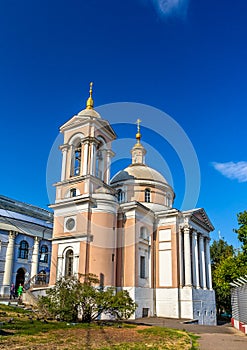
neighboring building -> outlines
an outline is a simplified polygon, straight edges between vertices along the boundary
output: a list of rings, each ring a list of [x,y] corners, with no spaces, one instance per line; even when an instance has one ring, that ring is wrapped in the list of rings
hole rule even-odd
[[[56,184],[56,201],[51,207],[54,211],[54,225],[50,285],[54,285],[58,277],[93,273],[99,277],[101,286],[114,286],[128,290],[131,297],[139,304],[134,317],[151,316],[196,319],[201,324],[216,324],[215,296],[212,287],[209,243],[210,239],[209,234],[214,228],[203,209],[194,209],[182,212],[173,207],[174,191],[161,174],[145,164],[146,151],[142,145],[139,124],[135,144],[132,149],[132,163],[125,169],[119,172],[110,181],[110,172],[111,158],[115,155],[110,147],[116,136],[109,122],[103,119],[93,108],[92,85],[86,108],[70,119],[60,129],[64,136],[64,144],[60,147],[63,155],[61,177],[61,181]]]
[[[17,289],[19,284],[32,283],[48,283],[48,280],[50,268],[51,246],[52,228],[53,214],[46,210],[8,198],[4,196],[0,196],[0,296],[9,296],[11,283],[14,283]],[[41,272],[38,282],[35,276],[40,272]]]
[[[231,297],[232,315],[231,322],[234,327],[240,330],[246,334],[247,334],[247,275],[245,275],[230,283],[232,287],[231,292]]]

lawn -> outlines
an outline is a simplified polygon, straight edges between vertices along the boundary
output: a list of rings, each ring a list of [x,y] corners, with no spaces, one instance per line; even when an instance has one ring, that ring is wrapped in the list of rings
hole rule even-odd
[[[29,350],[41,349],[81,350],[85,349],[118,350],[120,349],[127,350],[131,349],[136,350],[150,349],[154,350],[163,349],[178,350],[197,349],[196,337],[183,331],[157,327],[142,326],[127,324],[103,323],[105,324],[74,324],[49,320],[40,319],[35,313],[29,312],[18,308],[0,305],[0,349],[22,349]]]

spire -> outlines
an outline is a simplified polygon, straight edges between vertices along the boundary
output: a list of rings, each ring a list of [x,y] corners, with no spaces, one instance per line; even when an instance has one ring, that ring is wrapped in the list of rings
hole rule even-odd
[[[90,82],[89,98],[87,99],[86,108],[87,109],[93,109],[94,106],[94,102],[92,96],[93,89],[92,91],[93,86],[93,82]]]
[[[145,164],[145,157],[146,151],[144,147],[142,145],[140,141],[142,134],[141,136],[140,130],[140,126],[141,120],[138,118],[136,122],[137,126],[136,140],[137,140],[136,144],[134,146],[131,151],[132,157],[132,164]]]

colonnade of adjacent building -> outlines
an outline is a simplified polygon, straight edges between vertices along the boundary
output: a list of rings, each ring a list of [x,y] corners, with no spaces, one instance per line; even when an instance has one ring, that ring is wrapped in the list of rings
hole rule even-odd
[[[205,289],[212,289],[211,269],[210,254],[210,238],[197,231],[193,228],[188,225],[183,225],[180,229],[180,248],[181,246],[180,255],[180,286],[186,286]]]
[[[9,287],[14,281],[12,280],[13,270],[14,259],[15,239],[18,234],[18,232],[10,231],[9,233],[7,247],[6,251],[5,264],[3,280],[3,288],[5,287]],[[38,268],[39,248],[39,243],[40,239],[38,237],[34,237],[34,243],[32,255],[31,266],[31,273],[30,277],[31,277],[35,276],[38,272]]]

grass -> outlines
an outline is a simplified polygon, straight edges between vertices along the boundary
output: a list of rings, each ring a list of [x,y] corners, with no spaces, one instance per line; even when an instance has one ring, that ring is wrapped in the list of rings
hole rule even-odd
[[[40,320],[34,313],[19,308],[0,305],[0,339],[1,349],[18,349],[33,350],[42,348],[44,350],[51,349],[72,350],[97,350],[140,350],[147,349],[158,350],[162,349],[173,350],[181,350],[198,349],[198,345],[196,341],[196,337],[183,331],[159,327],[139,326],[131,324],[116,324],[112,322],[87,324],[72,324],[64,322]]]

